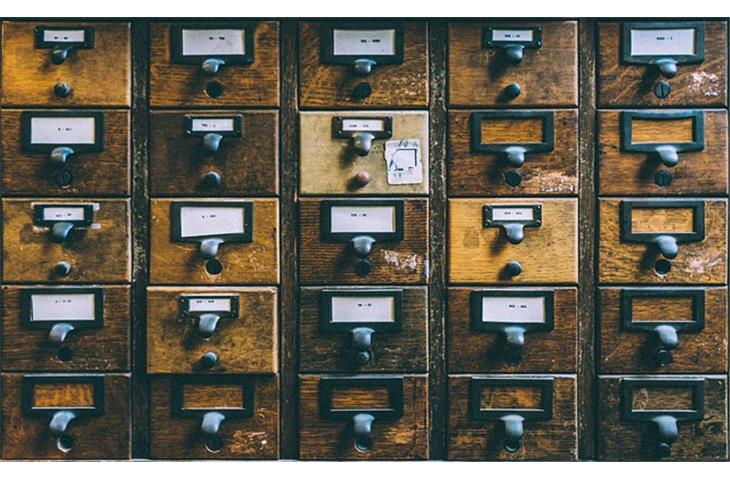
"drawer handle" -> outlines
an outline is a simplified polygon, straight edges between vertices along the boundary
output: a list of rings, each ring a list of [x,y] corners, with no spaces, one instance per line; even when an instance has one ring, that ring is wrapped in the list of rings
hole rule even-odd
[[[205,338],[209,338],[215,333],[216,329],[221,317],[216,314],[207,313],[200,315],[198,322],[198,333],[201,337]]]
[[[371,448],[373,443],[372,436],[372,426],[375,419],[373,415],[365,413],[360,413],[353,416],[353,423],[354,445],[357,450],[363,452],[367,451]]]
[[[69,147],[56,147],[51,151],[49,156],[51,163],[57,166],[61,166],[65,165],[69,157],[74,154],[74,150]]]
[[[200,430],[205,442],[206,448],[212,452],[217,452],[221,450],[223,446],[223,440],[219,434],[221,423],[227,418],[222,413],[213,411],[204,414],[201,423]]]
[[[362,366],[371,362],[373,358],[372,349],[372,341],[374,330],[368,327],[360,327],[354,328],[351,332],[352,338],[352,344],[355,355],[355,359],[358,365]]]
[[[221,142],[223,138],[222,134],[216,133],[208,133],[203,136],[202,140],[202,144],[204,149],[208,155],[212,155],[218,152],[220,148]]]
[[[539,49],[542,45],[542,27],[537,26],[533,27],[502,27],[488,26],[484,28],[482,35],[482,46],[485,48],[497,48],[501,50],[507,63],[514,64],[519,64],[522,60],[525,48]]]
[[[51,240],[55,243],[60,244],[67,240],[70,232],[74,228],[75,224],[71,222],[55,222],[51,230]]]
[[[371,59],[361,58],[363,59],[356,59],[353,64],[353,69],[356,74],[360,76],[365,76],[369,75],[377,64],[377,62]]]
[[[364,132],[358,132],[353,135],[353,146],[358,156],[366,156],[370,153],[372,146],[372,141],[376,138],[372,133]]]
[[[496,227],[500,227],[511,244],[520,244],[524,239],[524,227],[530,227],[539,228],[542,223],[542,208],[541,204],[490,204],[483,206],[483,224],[485,228]]]
[[[512,414],[503,416],[500,420],[502,421],[504,429],[504,449],[510,453],[518,451],[521,447],[521,442],[524,435],[524,418],[520,415]]]
[[[372,249],[373,244],[375,243],[375,239],[373,237],[365,235],[355,237],[351,240],[354,251],[359,258],[355,264],[355,272],[360,276],[364,276],[370,273],[372,269],[372,264],[368,257]]]
[[[670,235],[660,235],[655,238],[654,242],[657,248],[663,256],[667,259],[674,259],[678,254],[678,245],[677,240],[674,236]]]
[[[52,326],[49,332],[48,339],[50,344],[58,347],[62,345],[65,341],[69,333],[71,333],[75,328],[74,326],[68,323],[57,323]]]
[[[675,417],[668,415],[662,415],[652,418],[652,420],[657,429],[658,442],[657,443],[657,455],[660,457],[668,457],[671,453],[671,446],[678,437],[678,429],[677,420]]]
[[[661,145],[656,147],[655,146],[655,151],[660,160],[664,165],[668,167],[672,167],[676,166],[679,160],[677,147],[670,145]]]
[[[667,78],[672,78],[677,75],[678,69],[678,62],[671,58],[661,58],[657,60],[656,59],[655,64],[659,70],[662,75]]]
[[[53,437],[58,438],[65,434],[69,427],[71,422],[76,418],[76,414],[71,411],[66,410],[62,410],[53,414],[53,415],[49,424],[49,429],[50,433]]]
[[[668,325],[660,325],[655,328],[655,332],[660,348],[655,353],[655,358],[658,366],[662,367],[672,362],[672,355],[671,350],[676,349],[679,343],[677,331],[675,327]]]
[[[213,75],[219,72],[222,66],[225,65],[225,61],[220,59],[214,58],[207,59],[201,64],[201,69],[205,74],[209,75]]]
[[[51,52],[51,59],[52,63],[56,65],[60,65],[64,63],[67,59],[70,52],[74,49],[74,45],[60,46],[60,45],[53,48]]]
[[[521,166],[524,164],[525,158],[526,148],[518,146],[511,146],[504,149],[506,159],[511,166],[516,168]]]
[[[200,248],[199,246],[201,256],[205,259],[210,260],[214,260],[217,256],[220,245],[223,243],[223,240],[218,238],[211,238],[200,241]]]

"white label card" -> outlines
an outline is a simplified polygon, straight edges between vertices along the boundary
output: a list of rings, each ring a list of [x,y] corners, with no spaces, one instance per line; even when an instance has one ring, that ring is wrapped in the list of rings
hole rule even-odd
[[[673,29],[631,30],[631,55],[642,56],[669,55],[695,55],[695,29]]]
[[[85,209],[82,207],[45,207],[43,210],[43,215],[42,219],[45,221],[81,221],[85,220]]]
[[[396,229],[396,210],[395,206],[332,206],[330,212],[332,233],[395,233]]]
[[[532,29],[520,30],[502,30],[492,29],[492,41],[497,41],[502,42],[513,41],[518,43],[521,42],[533,42],[533,33],[534,33]]]
[[[331,298],[332,317],[333,322],[395,322],[395,297],[375,296],[370,297],[362,296],[354,296],[350,297],[342,296],[336,296]]]
[[[197,132],[227,132],[235,130],[234,120],[230,118],[194,118],[192,121],[192,131]]]
[[[188,297],[188,312],[231,312],[231,299],[228,297],[221,297],[217,298],[205,297],[200,298]]]
[[[333,51],[334,55],[394,55],[396,47],[396,29],[378,30],[351,30],[333,29]]]
[[[482,298],[482,321],[485,322],[545,323],[545,297],[494,297],[486,296]]]
[[[30,144],[63,145],[77,145],[94,144],[96,140],[95,117],[36,117],[31,118],[30,129]]]
[[[51,294],[31,294],[31,321],[55,321],[74,320],[91,321],[95,320],[95,295],[92,293],[76,293],[70,294],[55,293]]]
[[[342,119],[342,132],[382,132],[384,129],[384,121],[381,119]]]
[[[245,229],[244,220],[244,209],[240,207],[216,207],[191,206],[180,208],[180,228],[182,237],[200,237],[231,234],[243,234]]]
[[[386,142],[384,153],[388,177],[387,178],[388,184],[392,185],[413,184],[419,184],[423,182],[423,166],[420,156],[420,141],[417,139],[406,139],[404,140],[391,140]]]
[[[534,209],[530,208],[521,208],[499,207],[494,207],[492,210],[492,221],[529,221],[534,220]]]
[[[214,29],[204,30],[182,29],[182,56],[228,55],[244,55],[246,52],[245,37],[245,29]]]
[[[43,30],[43,42],[66,43],[80,43],[85,41],[85,32],[82,28],[78,30]]]

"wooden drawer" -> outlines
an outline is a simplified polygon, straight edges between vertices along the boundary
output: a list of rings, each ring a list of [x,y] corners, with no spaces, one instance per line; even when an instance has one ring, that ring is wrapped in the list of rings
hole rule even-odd
[[[151,382],[150,417],[150,457],[154,459],[277,459],[279,446],[279,398],[278,377],[247,377],[227,376],[153,376]]]
[[[387,194],[398,195],[429,194],[429,112],[357,111],[341,112],[306,112],[300,114],[300,193],[304,195],[315,194]]]
[[[426,287],[347,287],[325,288],[301,288],[299,322],[300,370],[306,372],[349,372],[353,371],[370,372],[426,372],[428,363],[428,296]]]
[[[155,199],[151,201],[151,259],[150,284],[277,284],[279,280],[278,253],[278,199],[227,199],[205,200],[190,198],[175,199]]]
[[[129,200],[85,199],[3,199],[3,280],[7,282],[112,283],[130,281],[131,260],[130,262]]]
[[[396,460],[427,459],[429,451],[428,377],[424,375],[376,375],[340,376],[299,375],[300,393],[300,459],[377,460]]]
[[[278,191],[278,127],[279,119],[277,111],[235,111],[208,110],[204,111],[154,111],[150,113],[150,177],[152,194],[163,196],[188,195],[200,196],[275,195]]]
[[[6,193],[32,195],[130,195],[129,131],[129,112],[120,110],[89,111],[51,110],[3,110],[0,114],[1,119],[3,156],[2,160],[3,188]]]
[[[542,375],[449,375],[450,410],[449,415],[448,458],[454,460],[544,460],[557,461],[576,460],[577,451],[576,377],[568,375],[551,376]]]
[[[727,459],[727,376],[690,377],[682,376],[601,376],[598,381],[599,417],[598,421],[597,452],[598,460],[617,461],[655,461],[661,458],[684,461],[718,461]],[[676,441],[671,441],[671,430],[677,431]]]
[[[277,288],[214,287],[147,287],[147,373],[154,373],[277,373]]]
[[[687,199],[677,200],[652,198],[648,199],[599,199],[600,228],[599,257],[599,282],[606,283],[726,284],[727,244],[727,201],[720,199]]]
[[[675,373],[726,372],[728,359],[727,288],[690,288],[686,287],[632,288],[600,288],[599,328],[600,332],[600,367],[602,372],[609,373],[631,372],[636,373]]]
[[[521,198],[505,198],[449,199],[449,280],[454,283],[576,283],[578,259],[577,244],[577,199]]]
[[[369,21],[364,22],[342,21],[314,22],[303,22],[299,24],[300,105],[305,108],[336,107],[403,107],[428,107],[429,83],[427,22]]]
[[[279,31],[278,22],[225,21],[227,22],[183,23],[152,23],[150,29],[150,105],[154,107],[177,106],[279,106]],[[205,31],[231,40],[211,45]]]
[[[5,370],[20,371],[121,371],[130,369],[130,331],[131,319],[130,286],[98,286],[50,287],[38,285],[24,287],[7,285],[2,287],[3,320],[2,325],[2,365]]]
[[[300,249],[299,263],[301,284],[408,284],[425,283],[428,277],[428,202],[424,199],[315,199],[301,199],[299,203],[300,225]]]
[[[2,378],[2,424],[2,459],[83,459],[90,460],[129,459],[131,450],[130,445],[131,428],[130,413],[130,375],[33,374],[29,375],[3,373]]]
[[[668,21],[664,22],[628,22],[599,24],[598,79],[598,98],[600,106],[690,106],[727,106],[727,23],[723,21],[699,22]],[[667,60],[664,73],[660,70],[658,60]],[[675,75],[670,74],[672,62],[677,62]],[[675,33],[671,42],[666,39],[667,33]],[[632,38],[637,40],[636,45],[632,47]],[[692,48],[702,44],[704,49]],[[661,56],[651,54],[662,51]]]
[[[448,172],[449,176],[449,194],[456,196],[477,196],[487,194],[501,195],[522,194],[557,195],[576,194],[578,189],[577,166],[577,144],[578,130],[576,110],[500,110],[465,111],[453,110],[449,112]]]
[[[2,105],[65,106],[131,106],[131,44],[129,23],[44,22],[25,22],[7,21],[2,23]]]
[[[728,194],[728,172],[727,153],[728,147],[727,112],[716,110],[643,110],[639,111],[600,111],[598,116],[599,134],[598,161],[601,194],[616,195],[652,194],[657,195],[693,194]]]
[[[492,288],[488,289],[450,288],[448,296],[447,345],[449,372],[500,372],[509,373],[532,372],[568,372],[576,370],[577,346],[577,288]],[[561,355],[554,355],[557,350]]]
[[[454,22],[449,24],[448,91],[450,105],[467,106],[577,106],[577,36],[578,30],[576,21],[553,21],[545,22],[523,21],[491,21],[487,22]],[[517,35],[525,39],[516,41]]]

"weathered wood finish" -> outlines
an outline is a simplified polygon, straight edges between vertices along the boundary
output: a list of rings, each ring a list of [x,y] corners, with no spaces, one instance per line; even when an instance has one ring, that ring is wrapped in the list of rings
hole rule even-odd
[[[164,376],[153,376],[151,382],[150,421],[150,458],[159,459],[278,459],[279,443],[279,393],[278,376],[254,377],[254,415],[250,418],[234,418],[223,420],[219,431],[223,444],[221,451],[215,452],[207,449],[200,432],[201,418],[183,418],[174,416],[171,407],[171,382],[176,377]],[[207,402],[211,412],[221,407],[223,402],[211,394]]]
[[[449,372],[454,373],[470,372],[483,373],[573,372],[577,369],[577,288],[560,288],[552,289],[554,293],[554,329],[548,332],[526,332],[525,337],[525,346],[522,359],[516,364],[507,363],[504,356],[505,350],[504,335],[492,332],[474,331],[470,325],[470,294],[476,289],[462,288],[450,288],[447,328]],[[519,292],[528,292],[533,289],[478,289],[482,290],[506,290],[519,296]]]
[[[727,111],[711,110],[704,111],[704,150],[696,152],[679,152],[679,163],[673,168],[665,168],[655,154],[622,152],[621,143],[620,111],[599,111],[599,133],[598,156],[600,191],[601,195],[672,195],[687,194],[704,195],[717,194],[728,195],[728,167],[727,154],[728,150]],[[678,125],[672,126],[661,120],[649,121],[654,128],[652,143],[660,144],[661,140],[657,137],[662,136],[675,142],[685,141],[688,130]],[[670,186],[660,187],[654,182],[654,175],[660,171],[669,171],[673,177]]]
[[[330,65],[320,63],[320,23],[305,22],[299,23],[299,39],[300,107],[305,108],[346,107],[361,108],[376,108],[380,107],[411,108],[427,108],[429,93],[428,30],[427,22],[403,22],[403,64],[375,66],[372,72],[366,77],[355,76],[351,65]],[[367,82],[372,88],[372,93],[364,99],[354,98],[351,94],[353,87],[362,82]],[[367,22],[374,28],[378,25],[376,20]]]
[[[150,177],[152,194],[158,196],[190,195],[195,196],[262,196],[275,195],[278,190],[278,124],[279,120],[277,111],[234,111],[206,110],[202,111],[154,111],[150,113]],[[242,134],[240,138],[223,138],[219,152],[210,156],[203,152],[201,146],[202,137],[186,137],[185,132],[185,119],[187,115],[201,116],[228,115],[242,115]],[[222,176],[222,182],[219,188],[206,187],[202,182],[203,177],[210,172],[217,172]]]
[[[305,195],[355,194],[360,195],[376,194],[409,195],[428,194],[429,180],[429,156],[428,113],[415,111],[407,112],[380,111],[374,112],[350,111],[338,112],[305,112],[300,114],[300,194]],[[370,153],[365,156],[358,156],[352,147],[353,140],[346,138],[336,138],[333,134],[333,120],[334,116],[349,117],[391,117],[393,122],[391,139],[377,139],[373,141]],[[385,142],[392,140],[406,140],[415,139],[420,140],[420,159],[422,166],[422,182],[415,184],[393,185],[388,183],[387,161],[384,156]],[[361,186],[354,181],[355,175],[363,171],[369,173],[371,179],[367,185]]]
[[[147,372],[152,374],[165,373],[235,373],[260,374],[277,372],[277,292],[276,288],[164,287],[147,287]],[[237,295],[239,302],[239,317],[235,319],[222,318],[213,336],[207,340],[197,334],[197,319],[181,317],[180,301],[181,295],[212,295],[216,294]],[[208,351],[217,353],[220,363],[207,371],[200,364],[200,357]]]
[[[527,378],[554,378],[552,419],[548,420],[525,420],[524,425],[524,435],[521,448],[514,453],[510,453],[503,448],[503,423],[497,420],[471,419],[469,413],[469,385],[473,375],[449,375],[450,402],[448,459],[453,460],[543,460],[560,461],[575,460],[577,457],[576,376],[563,375],[553,377],[531,376]],[[516,397],[501,399],[496,408],[527,408],[534,407],[532,393],[529,387],[518,389]],[[526,376],[499,375],[476,378],[525,378]]]
[[[449,105],[456,106],[551,106],[574,107],[578,105],[577,22],[573,21],[482,21],[478,22],[453,22],[449,24],[449,44],[448,73]],[[542,27],[542,46],[537,49],[525,48],[520,64],[506,65],[500,48],[482,48],[482,32],[486,26],[505,28],[519,28]],[[505,86],[517,82],[523,91],[516,98],[510,99],[504,93]]]
[[[130,207],[128,199],[104,200],[91,198],[75,199],[7,199],[3,200],[3,281],[9,283],[18,282],[83,283],[114,283],[130,281],[131,254],[130,235]],[[94,224],[98,224],[99,228],[73,229],[63,244],[52,243],[48,229],[34,226],[33,207],[35,203],[66,203],[71,204],[88,203],[97,204],[99,208],[94,213]],[[60,260],[71,263],[71,272],[66,276],[61,277],[53,274],[53,268]]]
[[[350,346],[351,337],[350,333],[324,332],[319,325],[321,312],[320,307],[320,296],[321,288],[302,288],[300,292],[300,313],[299,318],[300,372],[426,372],[428,361],[428,324],[427,291],[426,287],[412,287],[403,289],[403,308],[402,329],[397,332],[377,332],[373,334],[373,361],[367,365],[359,366],[353,361],[353,353]],[[361,292],[362,288],[337,287],[337,291]]]
[[[378,419],[374,420],[372,437],[373,445],[370,450],[362,452],[354,449],[351,422],[321,418],[319,407],[319,375],[299,375],[300,393],[300,459],[339,460],[424,460],[428,458],[429,429],[428,398],[428,379],[426,375],[403,375],[403,417],[394,420]]]
[[[620,23],[600,23],[598,30],[598,63],[599,67],[598,82],[598,98],[600,106],[688,106],[721,107],[727,105],[727,56],[728,50],[727,23],[723,21],[707,21],[705,25],[705,61],[698,64],[678,64],[678,74],[672,79],[663,79],[654,66],[625,64],[621,62],[620,40],[621,28]],[[671,87],[671,93],[664,99],[658,98],[653,92],[654,84],[661,79],[667,81]]]
[[[561,195],[576,194],[578,190],[577,168],[578,164],[577,146],[578,138],[577,110],[555,110],[554,115],[554,150],[544,153],[526,153],[524,165],[514,170],[522,174],[522,181],[518,186],[512,187],[505,182],[505,173],[511,170],[501,154],[473,152],[470,145],[470,116],[472,111],[451,110],[449,114],[448,163],[449,193],[453,196],[512,195],[530,194],[539,195]],[[526,142],[525,138],[535,133],[521,130],[510,134],[517,141]],[[519,124],[515,124],[515,129],[519,129]]]
[[[627,421],[621,418],[620,402],[621,376],[600,376],[598,381],[599,417],[599,426],[597,438],[597,452],[599,461],[658,461],[654,450],[656,426],[649,422]],[[727,376],[706,376],[704,383],[704,420],[697,422],[678,422],[679,437],[672,445],[671,456],[664,459],[671,461],[727,460]],[[659,392],[655,389],[644,389],[640,392],[645,395],[653,393],[661,396],[650,401],[670,406],[673,389],[668,392]],[[644,376],[640,378],[651,379],[659,378],[670,379],[684,378],[680,376]]]
[[[150,37],[150,105],[154,107],[177,106],[198,106],[212,108],[223,106],[278,106],[280,85],[279,48],[279,23],[274,21],[257,22],[255,32],[254,62],[248,65],[224,65],[214,76],[202,73],[200,65],[175,64],[171,62],[171,26],[176,25],[195,26],[195,23],[152,23]],[[224,89],[222,95],[215,98],[206,94],[206,86],[213,81],[221,83]]]

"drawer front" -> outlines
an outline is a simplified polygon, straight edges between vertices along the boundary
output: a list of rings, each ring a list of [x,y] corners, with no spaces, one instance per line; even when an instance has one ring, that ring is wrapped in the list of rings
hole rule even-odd
[[[355,377],[337,376],[300,375],[300,434],[299,439],[301,459],[376,460],[424,460],[428,458],[428,379],[427,375],[383,376],[360,375]]]
[[[428,193],[429,165],[429,125],[427,112],[403,112],[381,111],[371,112],[347,111],[343,112],[306,112],[300,114],[300,191],[303,195],[316,194],[386,194],[407,195]]]
[[[3,110],[0,114],[1,119],[3,155],[3,188],[6,193],[32,195],[126,195],[130,194],[129,129],[129,111],[111,110],[78,111],[64,110]],[[67,129],[68,135],[58,135],[56,131],[62,128]]]
[[[647,111],[599,111],[599,134],[598,161],[600,180],[600,193],[608,195],[624,195],[645,194],[664,195],[687,194],[728,194],[728,165],[726,160],[728,147],[727,112],[714,110],[651,110]]]
[[[130,25],[126,23],[14,22],[2,23],[2,101],[3,105],[94,106],[131,106],[131,52]]]
[[[449,104],[462,106],[577,106],[577,21],[558,22],[502,21],[498,22],[462,22],[449,24]],[[518,35],[524,40],[517,40]]]
[[[664,199],[600,199],[599,204],[600,226],[599,264],[599,281],[605,283],[623,283],[712,284],[722,284],[726,282],[727,247],[727,200],[697,199],[670,200]]]
[[[176,106],[279,106],[279,31],[278,22],[270,21],[264,22],[226,21],[228,22],[184,23],[152,23],[150,29],[150,105],[154,107]],[[232,37],[223,50],[217,45],[206,45],[206,30],[219,36],[228,36]],[[253,50],[247,50],[248,45],[253,45]]]
[[[655,461],[660,459],[683,461],[714,461],[727,460],[727,376],[690,377],[680,376],[602,376],[598,380],[599,417],[598,421],[597,450],[598,459],[608,461]],[[672,429],[678,434],[675,441],[670,440]]]
[[[480,198],[476,199],[449,199],[449,278],[452,283],[577,283],[577,199],[521,198]]]
[[[130,327],[131,321],[130,286],[83,286],[65,287],[25,286],[2,286],[3,321],[2,326],[2,363],[5,370],[20,371],[117,371],[130,369]]]
[[[279,446],[279,396],[278,377],[202,376],[154,376],[151,381],[150,418],[150,457],[154,459],[277,459]]]
[[[576,370],[577,346],[577,292],[575,288],[486,289],[450,288],[448,296],[448,314],[447,331],[449,372],[500,372],[509,373],[532,372],[563,372]],[[561,351],[557,357],[555,351]]]
[[[150,284],[276,284],[279,280],[278,253],[278,199],[218,199],[214,201],[187,198],[175,199],[156,199],[151,201],[151,259]]]
[[[307,108],[328,107],[428,107],[429,84],[427,22],[373,21],[361,22],[333,21],[329,22],[302,22],[299,26],[300,105]]]
[[[598,97],[600,106],[640,105],[645,106],[727,106],[727,23],[723,21],[699,22],[668,22],[628,22],[599,24],[598,79]],[[665,37],[673,32],[675,40],[667,45],[656,37]],[[697,50],[702,43],[704,48]]]
[[[147,287],[147,373],[277,373],[277,290],[273,288],[253,288],[231,287],[225,289],[212,287]]]
[[[5,282],[109,283],[130,281],[129,200],[85,199],[46,199],[42,200],[20,199],[3,199],[4,248],[3,263],[3,278]]]
[[[97,375],[10,374],[4,373],[2,377],[3,407],[2,459],[71,459],[88,460],[129,459],[131,454],[130,376],[117,374]]]
[[[313,199],[302,199],[299,203],[300,225],[300,250],[299,263],[301,284],[408,284],[425,283],[428,276],[428,201],[418,199],[337,199],[333,200]]]
[[[150,138],[150,173],[152,195],[192,195],[196,196],[275,195],[278,191],[278,113],[271,111],[205,111],[151,111]]]
[[[300,370],[307,372],[426,372],[428,362],[428,324],[427,289],[423,287],[372,287],[302,288],[300,294],[299,340],[300,346]]]
[[[450,194],[457,196],[477,196],[486,194],[505,195],[515,194],[564,195],[577,193],[578,184],[577,173],[577,110],[530,110],[506,110],[460,111],[449,111],[449,148],[448,169]]]
[[[607,373],[631,372],[640,373],[675,373],[726,372],[728,359],[727,302],[727,288],[691,288],[687,287],[635,288],[600,288],[600,349],[601,371]]]
[[[554,376],[540,375],[490,375],[486,376],[464,375],[449,375],[450,410],[449,415],[448,458],[454,460],[544,460],[559,461],[576,460],[577,451],[576,377],[567,375]]]

